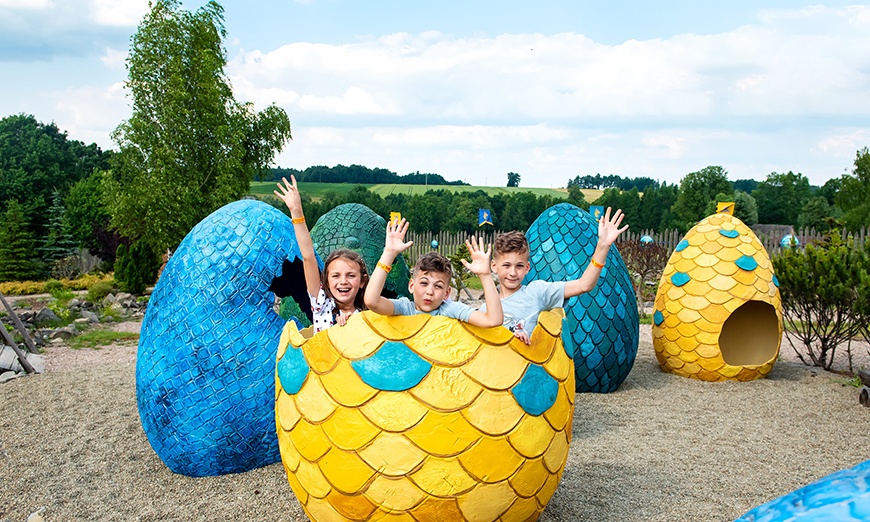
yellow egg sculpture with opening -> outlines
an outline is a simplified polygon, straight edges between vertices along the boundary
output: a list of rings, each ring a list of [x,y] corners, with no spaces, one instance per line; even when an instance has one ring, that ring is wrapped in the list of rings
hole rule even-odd
[[[519,341],[506,328],[480,328],[452,319],[427,315],[382,317],[370,311],[354,314],[344,327],[335,326],[307,338],[289,321],[280,340],[276,372],[276,422],[281,456],[290,485],[310,519],[317,521],[405,520],[410,521],[515,521],[536,520],[557,488],[566,462],[571,435],[575,388],[573,364],[560,338],[564,314],[559,310],[542,313],[530,347]]]
[[[694,226],[677,246],[665,267],[656,296],[652,330],[654,349],[662,370],[687,377],[710,381],[734,380],[745,381],[761,378],[769,373],[778,355],[782,333],[782,312],[777,280],[768,253],[750,228],[737,218],[724,212],[707,217]]]

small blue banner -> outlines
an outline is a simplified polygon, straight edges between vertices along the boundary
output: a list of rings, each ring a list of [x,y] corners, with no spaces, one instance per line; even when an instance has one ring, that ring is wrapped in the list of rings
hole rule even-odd
[[[485,224],[493,225],[491,214],[490,210],[486,209],[479,209],[479,220],[478,227],[482,226]]]

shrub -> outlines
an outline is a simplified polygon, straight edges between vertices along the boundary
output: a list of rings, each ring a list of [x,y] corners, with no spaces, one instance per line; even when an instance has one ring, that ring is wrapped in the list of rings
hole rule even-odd
[[[96,304],[102,302],[102,300],[114,290],[113,285],[108,282],[97,282],[88,287],[85,299],[87,301]]]
[[[64,289],[64,285],[59,280],[55,279],[48,279],[44,284],[44,290],[49,293],[56,297],[55,293],[56,294]]]
[[[116,253],[115,274],[115,279],[119,287],[123,291],[135,294],[141,294],[147,286],[156,283],[157,273],[162,263],[162,258],[153,246],[146,240],[140,240],[127,249],[124,245],[120,245]]]
[[[776,275],[779,280],[784,319],[789,329],[794,332],[803,345],[801,350],[794,346],[791,335],[787,338],[801,361],[830,371],[837,346],[866,330],[867,326],[866,301],[870,296],[870,258],[867,251],[854,248],[851,242],[845,243],[840,239],[839,231],[832,231],[825,243],[807,246],[803,249],[785,249],[772,259]],[[849,362],[851,372],[851,352]]]
[[[27,295],[45,293],[45,283],[40,281],[15,281],[13,282],[4,282],[0,283],[0,293],[7,295]]]

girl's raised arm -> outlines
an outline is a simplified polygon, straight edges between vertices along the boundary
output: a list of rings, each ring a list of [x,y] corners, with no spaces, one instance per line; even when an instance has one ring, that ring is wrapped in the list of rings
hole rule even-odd
[[[321,278],[310,233],[306,225],[300,196],[295,178],[292,174],[290,183],[282,177],[282,183],[278,183],[278,189],[273,193],[284,202],[289,209],[297,241],[303,261],[303,266],[307,290],[310,296],[317,296],[321,287]]]

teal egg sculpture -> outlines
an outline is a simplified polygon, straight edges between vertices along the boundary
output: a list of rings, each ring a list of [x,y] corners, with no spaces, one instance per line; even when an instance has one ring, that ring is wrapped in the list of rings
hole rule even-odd
[[[569,299],[564,304],[565,316],[562,337],[567,350],[574,360],[577,392],[609,393],[617,389],[625,379],[633,366],[639,342],[639,321],[633,285],[627,268],[615,245],[612,245],[598,283],[592,291]],[[598,241],[598,224],[594,217],[584,210],[567,203],[560,203],[545,210],[531,225],[526,234],[530,247],[530,270],[523,283],[539,279],[547,281],[566,281],[579,278],[587,268]]]

